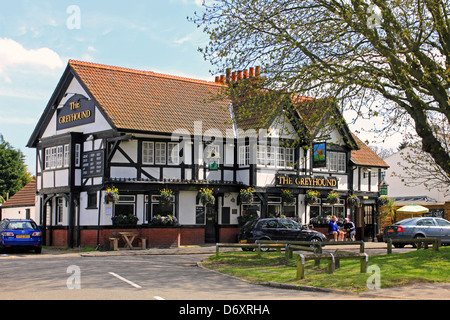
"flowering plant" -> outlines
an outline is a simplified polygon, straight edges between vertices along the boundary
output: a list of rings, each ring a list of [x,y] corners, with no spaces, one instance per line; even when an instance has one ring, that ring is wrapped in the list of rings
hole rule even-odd
[[[119,199],[119,194],[118,189],[113,186],[111,187],[106,189],[105,200],[105,201],[107,204],[110,200],[112,203],[116,203]]]
[[[318,201],[320,193],[317,191],[311,190],[307,190],[306,195],[306,199],[308,203],[313,204],[311,203],[316,203]]]
[[[314,217],[310,218],[310,224],[312,224],[314,226],[328,225],[329,224],[331,220],[331,216],[325,216],[327,217],[319,216],[318,217]]]
[[[352,194],[350,195],[349,195],[347,199],[349,206],[358,207],[360,205],[360,201],[359,197],[353,194]]]
[[[215,202],[215,198],[213,194],[213,190],[208,188],[201,188],[199,191],[200,200],[202,201],[203,205],[211,204],[212,206]]]
[[[177,223],[177,219],[175,216],[171,215],[164,216],[158,215],[157,215],[153,217],[151,221],[151,224],[156,225],[166,225],[164,226],[174,225]]]
[[[333,191],[329,192],[329,193],[327,197],[327,200],[332,204],[337,203],[340,199],[340,198],[339,194],[334,191]]]
[[[160,202],[164,204],[167,204],[171,202],[173,198],[173,191],[169,189],[163,189],[161,190],[160,191]]]
[[[294,197],[291,191],[286,189],[282,189],[281,192],[282,190],[282,197],[284,201],[284,202],[288,203],[288,204],[293,202],[294,201]]]
[[[385,206],[385,205],[389,204],[390,198],[387,196],[380,196],[378,200],[379,205],[381,206]]]
[[[139,219],[134,215],[132,214],[128,214],[130,215],[118,215],[111,218],[113,223],[113,225],[136,225]]]
[[[240,195],[242,203],[251,204],[253,201],[254,194],[253,196],[254,189],[251,187],[246,188],[248,189],[241,189],[240,191]]]

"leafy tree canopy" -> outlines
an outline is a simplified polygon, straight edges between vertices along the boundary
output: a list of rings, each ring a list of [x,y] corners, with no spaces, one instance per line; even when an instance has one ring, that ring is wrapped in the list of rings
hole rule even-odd
[[[436,125],[450,127],[449,89],[450,85],[450,0],[264,0],[217,0],[204,2],[204,11],[190,18],[209,35],[210,41],[205,47],[199,49],[207,60],[211,61],[218,69],[213,72],[222,72],[228,68],[241,70],[253,65],[260,66],[264,73],[264,88],[317,98],[331,98],[342,108],[348,108],[366,116],[382,116],[386,120],[384,130],[412,127],[421,139],[423,150],[429,153],[446,174],[450,176],[450,155],[436,132]]]
[[[14,149],[10,144],[4,140],[3,135],[0,134],[0,197],[6,200],[8,193],[11,197],[28,183],[31,181],[31,174],[27,170],[24,160],[25,157],[23,153],[19,150]]]

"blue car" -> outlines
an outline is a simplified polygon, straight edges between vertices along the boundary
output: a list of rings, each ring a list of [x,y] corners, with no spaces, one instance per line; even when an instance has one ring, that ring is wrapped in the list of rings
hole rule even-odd
[[[12,248],[32,249],[37,253],[41,253],[42,248],[41,245],[41,231],[33,220],[27,219],[5,219],[0,222],[0,250]]]

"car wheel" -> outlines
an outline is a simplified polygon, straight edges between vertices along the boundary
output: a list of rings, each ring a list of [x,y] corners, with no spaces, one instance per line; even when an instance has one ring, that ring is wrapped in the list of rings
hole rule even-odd
[[[425,236],[421,234],[418,234],[414,236],[414,239],[425,238]],[[412,243],[413,248],[416,248],[417,247],[416,243]]]

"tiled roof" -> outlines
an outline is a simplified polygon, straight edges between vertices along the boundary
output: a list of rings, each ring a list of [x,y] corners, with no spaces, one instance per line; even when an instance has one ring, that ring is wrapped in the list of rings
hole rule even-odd
[[[13,207],[30,206],[34,206],[35,204],[36,184],[36,180],[32,180],[25,186],[15,194],[7,201],[2,205],[2,208]]]
[[[194,135],[194,121],[202,121],[202,131],[210,129],[219,129],[224,135],[227,129],[232,129],[231,119],[229,107],[230,101],[210,101],[213,95],[218,93],[222,85],[217,83],[198,80],[124,68],[70,60],[69,64],[87,88],[111,122],[118,129],[150,132],[171,133],[178,129],[186,129]]]
[[[351,151],[351,161],[357,165],[365,166],[382,167],[388,168],[390,166],[371,149],[364,143],[354,134],[352,133],[353,138],[357,143],[360,149]]]

